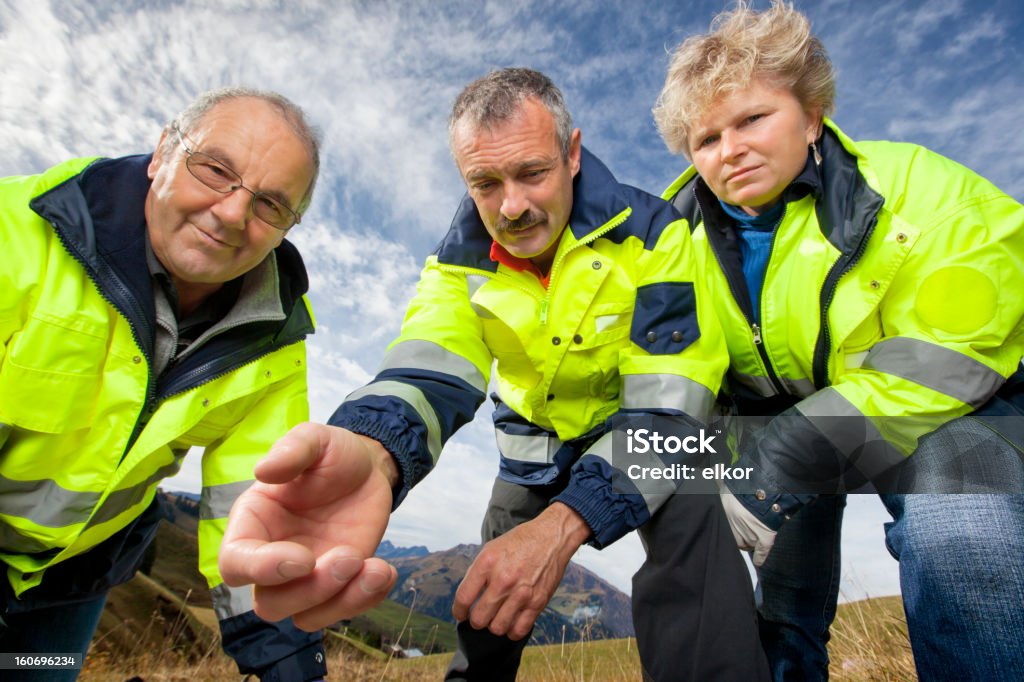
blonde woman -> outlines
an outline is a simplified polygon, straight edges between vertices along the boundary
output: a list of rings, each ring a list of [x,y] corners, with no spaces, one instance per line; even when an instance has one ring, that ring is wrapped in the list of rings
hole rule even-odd
[[[871,482],[895,520],[886,525],[886,544],[900,563],[902,593],[920,679],[1019,679],[1024,644],[1024,495],[952,493],[1021,493],[1024,489],[1020,450],[1024,403],[1019,372],[1024,340],[1024,207],[974,172],[917,145],[853,141],[828,117],[834,109],[834,75],[827,53],[802,14],[778,1],[762,13],[742,5],[716,18],[709,33],[689,38],[676,49],[654,114],[666,144],[693,163],[664,194],[690,221],[705,289],[715,293],[731,356],[726,392],[739,416],[769,418],[738,446],[739,467],[752,467],[753,481],[728,483],[722,499],[739,545],[754,552],[763,599],[760,609],[761,635],[775,679],[812,680],[828,677],[827,644],[838,591],[840,526],[846,491]]]

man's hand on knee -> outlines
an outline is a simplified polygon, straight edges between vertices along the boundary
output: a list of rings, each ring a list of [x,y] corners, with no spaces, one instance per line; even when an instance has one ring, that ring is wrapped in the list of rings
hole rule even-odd
[[[592,533],[588,525],[575,511],[562,503],[554,503],[536,518],[485,544],[458,589],[452,613],[458,621],[468,620],[473,628],[490,630],[493,634],[519,640],[528,635],[537,617],[545,607],[559,585],[567,564],[578,548]]]

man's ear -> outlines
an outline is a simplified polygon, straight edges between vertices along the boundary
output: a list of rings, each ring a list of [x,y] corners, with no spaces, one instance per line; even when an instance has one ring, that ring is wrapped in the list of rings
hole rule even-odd
[[[154,179],[157,173],[164,162],[164,143],[167,136],[167,128],[162,131],[160,138],[147,169],[147,174],[150,180]]]
[[[575,128],[570,136],[569,149],[569,159],[572,178],[579,172],[581,159],[581,129]]]

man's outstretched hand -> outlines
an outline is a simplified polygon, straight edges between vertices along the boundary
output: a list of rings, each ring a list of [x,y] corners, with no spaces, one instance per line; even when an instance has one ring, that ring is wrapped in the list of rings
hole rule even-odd
[[[256,482],[239,497],[232,509],[219,554],[219,568],[224,581],[233,587],[253,583],[255,612],[269,622],[292,616],[297,626],[310,632],[359,614],[378,604],[388,593],[398,576],[393,567],[373,555],[387,526],[392,504],[392,488],[399,476],[393,457],[376,441],[336,427],[305,422],[288,432],[255,467]]]

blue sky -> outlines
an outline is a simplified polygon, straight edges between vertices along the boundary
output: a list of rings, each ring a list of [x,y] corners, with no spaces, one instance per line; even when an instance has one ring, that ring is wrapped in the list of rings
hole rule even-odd
[[[704,30],[723,2],[579,2],[337,2],[253,0],[206,2],[138,0],[107,7],[92,3],[0,0],[0,175],[29,174],[70,157],[151,152],[167,122],[199,91],[231,83],[279,90],[303,106],[325,133],[322,175],[312,207],[291,238],[306,256],[319,328],[310,345],[312,415],[323,421],[344,395],[370,378],[386,344],[396,333],[422,261],[444,233],[464,189],[447,152],[445,122],[451,102],[463,84],[495,67],[521,65],[544,70],[563,90],[585,142],[624,181],[657,193],[686,166],[664,148],[649,112],[662,83],[670,49],[689,34]],[[854,139],[898,139],[924,144],[981,172],[1019,200],[1024,196],[1024,140],[1018,130],[1024,103],[1024,6],[1019,0],[896,2],[797,1],[828,48],[839,73],[836,120]],[[447,447],[439,467],[395,514],[388,537],[398,544],[424,544],[435,550],[475,540],[497,461],[487,415],[483,413]],[[855,495],[845,525],[843,591],[847,598],[898,592],[896,566],[881,546],[884,511],[875,499]],[[625,590],[642,558],[639,543],[631,536],[602,553],[584,549],[577,558]],[[167,487],[195,490],[200,486],[198,456],[190,456],[183,472]]]

